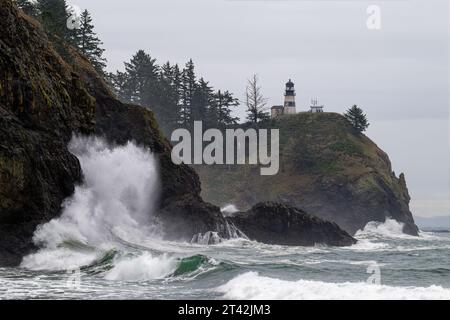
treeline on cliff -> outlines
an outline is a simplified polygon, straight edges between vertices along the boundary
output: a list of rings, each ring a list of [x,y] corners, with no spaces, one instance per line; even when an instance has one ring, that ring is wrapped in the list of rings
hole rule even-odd
[[[58,53],[68,62],[72,63],[70,54],[67,49],[67,43],[75,48],[86,57],[104,78],[122,102],[135,104],[152,108],[162,129],[168,137],[174,129],[181,128],[192,129],[195,121],[202,121],[204,129],[213,128],[224,129],[235,125],[241,120],[233,115],[233,109],[239,106],[239,100],[228,90],[217,90],[207,81],[202,77],[197,76],[194,63],[191,58],[182,68],[177,64],[166,63],[162,65],[157,64],[156,60],[143,50],[138,50],[129,61],[124,63],[124,71],[117,71],[113,73],[107,73],[105,69],[107,62],[103,55],[105,51],[102,47],[102,43],[94,30],[93,20],[88,10],[78,13],[63,0],[15,0],[17,5],[22,11],[38,20],[43,26]],[[269,116],[267,112],[267,100],[262,94],[258,76],[254,75],[247,83],[245,104],[247,109],[247,122],[256,123],[267,120]],[[358,133],[365,131],[369,125],[366,116],[360,108],[355,105],[344,115]]]
[[[72,46],[89,59],[92,64],[99,73],[105,75],[106,61],[103,55],[105,50],[102,47],[102,43],[95,32],[92,17],[88,10],[84,10],[79,15],[67,4],[66,0],[37,0],[33,1],[27,0],[15,0],[17,6],[23,10],[23,12],[36,19],[41,23],[49,38],[58,52],[67,62],[71,63],[71,56],[67,50],[66,43]]]
[[[95,33],[91,15],[86,9],[78,16],[65,0],[16,0],[16,4],[27,14],[40,21],[59,54],[70,64],[71,57],[66,48],[66,44],[70,44],[89,59],[92,64],[105,79],[122,102],[131,103],[152,108],[163,131],[168,135],[176,128],[183,128],[192,129],[194,121],[203,121],[204,128],[217,128],[222,129],[237,123],[240,120],[232,115],[233,109],[239,105],[238,99],[228,90],[216,90],[203,78],[197,76],[194,63],[191,59],[182,68],[177,64],[166,63],[162,65],[158,65],[155,59],[143,50],[138,50],[125,65],[125,70],[109,74],[105,70],[107,60],[103,57],[104,51],[101,41]]]
[[[145,51],[139,50],[125,65],[125,72],[118,71],[114,74],[110,74],[109,78],[117,95],[122,101],[145,106],[150,106],[155,113],[162,130],[167,134],[180,127],[189,129],[193,127],[194,121],[202,121],[205,128],[223,128],[237,123],[238,119],[232,115],[233,108],[240,104],[230,91],[215,90],[204,78],[197,78],[194,62],[190,59],[182,69],[178,64],[172,64],[168,62],[161,66]]]

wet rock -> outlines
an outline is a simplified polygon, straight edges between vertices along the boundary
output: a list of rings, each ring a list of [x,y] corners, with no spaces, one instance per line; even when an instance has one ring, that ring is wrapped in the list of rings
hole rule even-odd
[[[236,225],[242,232],[244,232],[249,239],[268,244],[303,246],[313,246],[319,244],[334,246],[349,246],[355,244],[356,240],[343,230],[336,224],[310,215],[299,209],[286,205],[270,202],[257,204],[247,212],[243,213],[237,213],[232,217],[227,219]]]

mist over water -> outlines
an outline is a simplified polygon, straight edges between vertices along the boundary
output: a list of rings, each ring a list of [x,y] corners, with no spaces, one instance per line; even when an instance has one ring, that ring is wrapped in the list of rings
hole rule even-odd
[[[13,299],[79,298],[86,299],[212,299],[216,298],[243,299],[450,299],[450,234],[422,233],[419,238],[402,234],[402,224],[389,219],[384,223],[370,223],[356,234],[357,244],[347,248],[315,247],[292,247],[267,245],[241,238],[223,241],[211,241],[217,245],[208,245],[213,234],[206,234],[193,243],[164,241],[158,221],[154,217],[154,205],[159,193],[158,163],[150,152],[131,143],[124,146],[108,146],[102,139],[75,137],[70,144],[71,151],[79,158],[85,179],[76,189],[74,195],[65,201],[61,216],[37,228],[33,239],[40,250],[24,258],[21,267],[0,269],[0,298]],[[78,270],[81,284],[75,288],[67,284],[70,270]],[[380,270],[381,285],[367,283],[374,266]],[[222,210],[224,215],[233,213],[239,209],[230,204]]]

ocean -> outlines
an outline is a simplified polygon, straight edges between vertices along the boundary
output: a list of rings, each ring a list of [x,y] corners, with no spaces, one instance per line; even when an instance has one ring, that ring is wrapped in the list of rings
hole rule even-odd
[[[150,215],[159,189],[157,164],[151,153],[130,143],[124,147],[111,148],[99,139],[77,137],[71,143],[71,150],[80,160],[85,177],[83,184],[77,187],[74,195],[66,200],[61,217],[37,228],[33,240],[40,249],[24,258],[18,268],[0,268],[0,299],[450,299],[450,233],[421,232],[419,237],[403,235],[401,223],[389,219],[382,223],[370,223],[355,235],[359,242],[351,247],[336,248],[318,245],[314,247],[292,247],[261,244],[244,238],[218,239],[216,245],[206,245],[197,239],[197,243],[165,241],[157,220]]]

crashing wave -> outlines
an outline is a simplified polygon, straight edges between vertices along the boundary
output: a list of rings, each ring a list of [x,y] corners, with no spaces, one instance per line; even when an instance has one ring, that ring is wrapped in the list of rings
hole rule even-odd
[[[213,231],[209,231],[205,233],[199,233],[193,236],[191,242],[192,244],[209,245],[215,245],[223,242],[225,239],[218,234],[220,233]],[[249,240],[247,236],[232,223],[225,221],[226,239],[242,239]]]
[[[142,281],[146,280],[163,279],[176,271],[178,263],[175,258],[166,255],[156,256],[146,252],[136,256],[128,256],[122,257],[116,260],[112,269],[107,272],[104,279],[110,280],[133,281]]]
[[[387,299],[385,300],[428,299],[439,299],[446,300],[450,299],[450,290],[440,286],[420,287],[397,287],[382,285],[374,285],[363,282],[353,283],[348,282],[344,283],[330,283],[318,281],[301,280],[297,281],[289,281],[261,276],[255,272],[250,272],[237,276],[224,285],[215,290],[222,294],[224,299],[253,300],[351,300],[357,299],[372,300]]]
[[[232,203],[221,208],[221,212],[224,217],[230,216],[240,211],[239,210],[235,205],[233,205]]]
[[[160,238],[158,224],[151,215],[158,195],[159,186],[156,161],[153,155],[147,150],[130,143],[124,146],[110,147],[102,139],[92,138],[75,137],[69,145],[70,149],[79,159],[84,175],[84,180],[82,184],[76,187],[74,195],[63,203],[63,211],[60,217],[38,227],[34,234],[33,241],[41,249],[35,253],[24,258],[21,267],[38,270],[59,270],[90,265],[102,256],[105,252],[114,248],[123,246],[117,239],[116,234],[125,234],[137,242],[141,239]]]
[[[415,239],[418,237],[409,236],[403,232],[404,224],[393,219],[388,218],[383,222],[377,222],[375,221],[367,223],[363,230],[359,230],[354,236],[358,239],[363,239],[372,237],[391,238],[406,238],[410,239],[411,238]]]
[[[218,232],[209,231],[203,234],[201,233],[194,235],[191,241],[192,244],[209,245],[213,245],[218,244],[222,242],[222,238],[219,236]]]
[[[231,239],[243,239],[248,240],[250,239],[246,236],[244,232],[243,232],[232,223],[231,223],[227,221],[226,222],[225,224],[228,236]]]

